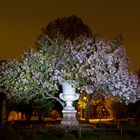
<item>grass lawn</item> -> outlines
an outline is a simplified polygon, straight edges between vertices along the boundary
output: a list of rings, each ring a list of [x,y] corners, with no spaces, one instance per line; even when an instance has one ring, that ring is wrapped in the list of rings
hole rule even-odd
[[[82,124],[76,127],[63,127],[60,125],[60,121],[54,121],[52,124],[52,121],[44,122],[30,121],[32,122],[22,121],[16,121],[18,122],[13,122],[5,125],[4,127],[0,128],[0,140],[66,140],[93,140],[140,140],[140,125],[135,126],[134,124],[129,126],[126,125],[121,128],[116,128],[116,125],[113,127],[113,124],[105,125],[107,124],[96,124],[98,125],[92,124],[88,125],[84,124],[82,126]]]

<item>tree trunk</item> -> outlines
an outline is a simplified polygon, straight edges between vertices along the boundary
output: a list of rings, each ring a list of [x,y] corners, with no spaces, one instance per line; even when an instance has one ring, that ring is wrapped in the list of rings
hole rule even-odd
[[[5,103],[6,99],[4,93],[0,93],[0,128],[3,124],[4,120],[2,119],[6,119],[2,116],[6,114],[2,114],[7,112],[2,112],[5,111],[6,111],[6,101]],[[5,100],[5,101],[4,102],[4,100]],[[4,109],[4,107],[5,107],[5,108]]]
[[[89,122],[90,116],[90,105],[91,105],[90,101],[88,101],[85,108],[85,123],[91,123]]]
[[[91,106],[91,102],[94,97],[94,94],[87,94],[87,99],[86,104],[87,102],[85,109],[85,114],[84,112],[85,116],[85,123],[90,123],[90,117],[91,113],[90,115],[91,109],[90,110]]]
[[[21,120],[24,120],[24,114],[25,113],[21,112]]]
[[[86,100],[87,103],[85,109],[85,121],[86,123],[90,123],[89,118],[90,120],[90,115],[91,109],[90,111],[91,106],[91,102],[94,96],[93,95],[95,94],[88,94],[87,97],[87,102]]]
[[[27,121],[30,121],[31,119],[32,113],[28,112],[26,112],[25,115]]]
[[[1,100],[0,103],[0,128],[6,121],[6,100]]]
[[[3,100],[0,99],[0,128],[2,125],[2,112],[3,108],[2,110],[3,104]]]
[[[43,119],[42,113],[37,114],[39,115],[38,120],[38,121],[42,122],[40,121],[43,121],[42,117]]]

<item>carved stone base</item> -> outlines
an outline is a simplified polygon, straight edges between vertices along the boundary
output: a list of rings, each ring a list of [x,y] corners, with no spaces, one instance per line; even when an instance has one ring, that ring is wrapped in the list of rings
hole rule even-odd
[[[67,126],[72,125],[78,125],[78,120],[77,122],[76,115],[77,111],[75,110],[66,111],[68,110],[64,110],[62,111],[63,115],[63,120],[61,122],[62,125],[69,125]]]

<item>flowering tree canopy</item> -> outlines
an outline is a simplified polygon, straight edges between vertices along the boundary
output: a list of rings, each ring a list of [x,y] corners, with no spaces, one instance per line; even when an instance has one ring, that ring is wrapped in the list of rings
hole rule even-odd
[[[114,96],[118,96],[123,99],[129,101],[137,101],[140,97],[140,81],[138,76],[134,73],[129,70],[129,62],[127,57],[126,52],[119,40],[115,40],[111,42],[104,39],[99,36],[92,36],[90,37],[85,35],[76,37],[72,40],[68,38],[58,39],[52,40],[46,33],[44,41],[39,40],[40,47],[40,51],[33,51],[32,49],[25,53],[21,61],[13,60],[3,64],[1,74],[1,83],[10,91],[8,97],[12,96],[14,98],[21,100],[25,99],[30,100],[41,101],[41,99],[53,99],[58,101],[62,104],[61,100],[55,94],[59,92],[58,86],[62,81],[68,79],[77,81],[78,85],[77,89],[82,92],[84,91],[89,94],[93,94],[97,91],[101,91],[104,96],[108,96],[112,95]]]
[[[49,64],[43,55],[41,51],[37,52],[33,52],[31,49],[29,52],[25,53],[21,63],[17,62],[19,61],[12,60],[8,62],[4,63],[2,67],[3,69],[1,72],[1,78],[2,82],[1,83],[1,87],[3,84],[6,88],[7,89],[7,93],[6,93],[8,98],[13,100],[17,102],[24,100],[27,102],[31,101],[32,100],[35,102],[42,101],[45,99],[53,99],[58,101],[63,104],[54,94],[58,92],[58,87],[51,77],[52,73],[51,69],[49,69]]]

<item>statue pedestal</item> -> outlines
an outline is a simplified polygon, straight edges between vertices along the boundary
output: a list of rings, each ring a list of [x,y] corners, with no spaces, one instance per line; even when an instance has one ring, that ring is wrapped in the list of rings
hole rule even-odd
[[[78,125],[78,120],[77,122],[76,115],[77,111],[76,110],[72,110],[66,111],[68,110],[64,110],[62,111],[63,115],[63,120],[61,122],[62,125],[69,125],[67,126],[74,125]]]

